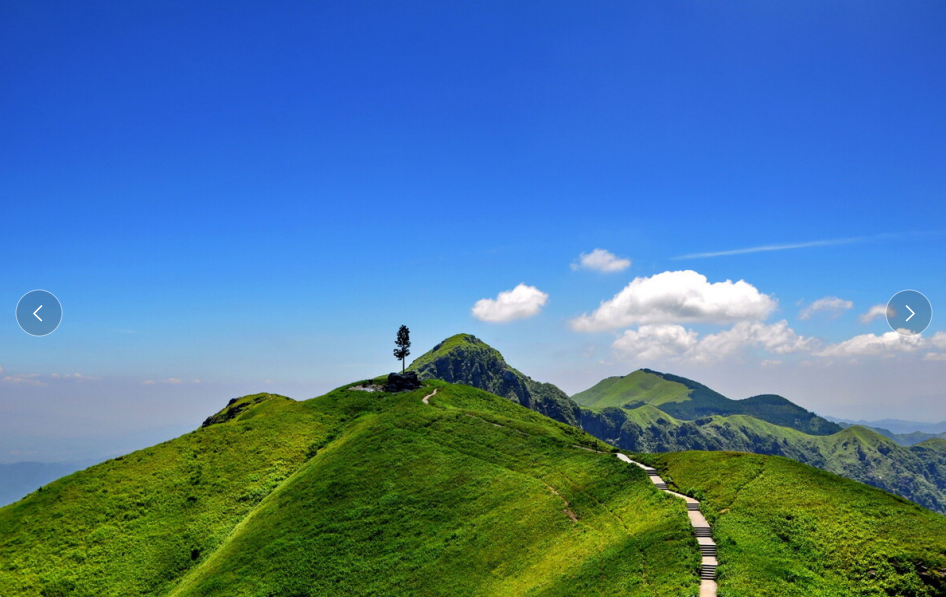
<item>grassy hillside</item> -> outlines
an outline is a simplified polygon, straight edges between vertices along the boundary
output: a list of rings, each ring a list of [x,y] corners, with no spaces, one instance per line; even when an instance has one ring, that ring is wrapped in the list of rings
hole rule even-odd
[[[210,426],[165,443],[109,461],[51,483],[16,503],[0,509],[0,595],[40,595],[44,597],[108,595],[165,595],[185,572],[194,567],[223,543],[233,529],[260,501],[304,463],[317,446],[325,442],[336,423],[288,398],[260,394],[244,399],[245,403],[265,398],[230,423]]]
[[[946,595],[946,518],[879,490],[784,458],[738,453],[706,452],[684,452],[639,457],[662,471],[664,478],[677,488],[700,498],[718,545],[720,595],[724,597],[910,596]]]
[[[696,595],[698,558],[682,503],[654,490],[642,472],[613,458],[572,447],[596,441],[582,432],[472,387],[430,382],[440,390],[427,406],[420,400],[431,388],[396,395],[342,389],[304,403],[265,394],[234,401],[194,433],[63,478],[0,512],[0,594],[46,597],[128,595],[295,597],[337,595]]]
[[[606,378],[591,388],[573,395],[572,399],[581,406],[597,410],[609,407],[622,407],[633,403],[632,407],[644,404],[659,406],[674,402],[690,401],[690,390],[682,384],[668,380],[648,370],[642,369],[625,376]]]

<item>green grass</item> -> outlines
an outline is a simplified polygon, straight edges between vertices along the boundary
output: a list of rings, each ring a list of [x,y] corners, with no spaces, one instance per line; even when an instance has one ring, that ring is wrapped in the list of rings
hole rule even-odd
[[[629,403],[646,404],[657,406],[673,402],[681,402],[690,400],[690,390],[683,384],[673,381],[669,381],[651,372],[642,369],[625,376],[606,378],[591,388],[572,396],[572,400],[584,407],[597,410],[609,407],[622,407]]]
[[[638,457],[654,466],[680,491],[699,497],[717,543],[720,565],[718,572],[721,597],[933,596],[946,594],[946,518],[890,494],[784,458],[731,452],[681,452]]]
[[[207,427],[168,442],[112,460],[53,482],[14,504],[0,509],[0,595],[85,596],[163,595],[170,590],[175,582],[221,545],[238,522],[257,507],[261,500],[303,464],[312,450],[326,440],[334,423],[318,412],[284,397],[268,398],[229,423]],[[246,398],[248,402],[265,394]]]
[[[56,482],[0,512],[0,595],[51,596],[135,595],[292,597],[340,595],[511,595],[562,596],[567,595],[696,596],[698,557],[682,503],[656,491],[641,471],[609,456],[572,447],[596,442],[592,437],[496,396],[465,386],[430,381],[427,388],[397,395],[340,390],[303,403],[279,397],[248,398],[233,405],[250,404],[228,421],[225,408],[210,426],[167,443],[92,468]],[[439,391],[428,406],[419,400],[435,386]]]

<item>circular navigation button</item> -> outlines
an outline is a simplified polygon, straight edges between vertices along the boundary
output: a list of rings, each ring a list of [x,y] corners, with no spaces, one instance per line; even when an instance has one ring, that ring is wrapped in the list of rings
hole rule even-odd
[[[16,311],[16,319],[21,328],[27,333],[34,336],[46,336],[57,329],[62,319],[62,306],[58,299],[50,292],[43,290],[34,290],[24,295],[17,304]]]
[[[913,290],[903,290],[894,295],[888,303],[886,310],[886,319],[893,330],[903,335],[910,336],[922,333],[930,325],[932,317],[932,308],[928,299],[920,292]]]

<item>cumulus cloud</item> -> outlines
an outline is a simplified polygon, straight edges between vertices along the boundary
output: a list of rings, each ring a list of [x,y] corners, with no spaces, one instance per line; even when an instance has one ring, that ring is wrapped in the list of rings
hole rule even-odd
[[[682,325],[672,324],[641,325],[638,330],[626,330],[611,346],[619,352],[627,356],[643,360],[654,360],[662,358],[678,358],[693,351],[699,344],[698,335],[695,331],[685,329]]]
[[[625,270],[631,266],[631,260],[626,258],[619,258],[611,252],[604,249],[596,248],[590,253],[582,253],[576,262],[572,263],[571,267],[573,270],[584,269],[597,271],[607,273],[613,273]]]
[[[665,272],[649,277],[637,277],[610,300],[605,301],[591,314],[584,314],[570,322],[575,331],[590,332],[610,330],[637,324],[703,323],[729,323],[764,320],[777,307],[777,301],[770,296],[759,292],[754,286],[742,280],[709,283],[706,277],[692,270]]]
[[[928,345],[930,341],[918,335],[908,336],[900,334],[894,331],[890,331],[881,335],[869,334],[862,334],[845,341],[831,345],[816,353],[818,356],[837,357],[865,355],[893,355],[899,353],[911,353],[922,349]]]
[[[934,347],[942,350],[946,350],[946,332],[941,331],[935,333],[930,339],[930,344]]]
[[[875,319],[885,317],[887,308],[885,304],[878,304],[873,306],[866,312],[859,316],[859,321],[864,324],[869,324]]]
[[[476,302],[472,310],[473,316],[482,321],[491,322],[505,322],[537,315],[548,301],[548,295],[535,287],[523,284],[519,284],[512,290],[500,292],[495,299],[482,299]]]
[[[816,339],[800,336],[784,320],[768,325],[758,322],[740,322],[727,330],[701,337],[696,331],[686,329],[678,324],[649,324],[640,326],[637,330],[627,330],[615,340],[612,346],[617,352],[625,356],[641,360],[669,359],[708,363],[738,354],[750,348],[758,348],[769,353],[782,354],[797,352],[809,352],[816,349],[819,345]]]
[[[808,320],[814,315],[820,313],[827,313],[833,317],[837,317],[846,310],[853,308],[853,301],[845,300],[835,296],[828,296],[815,301],[803,309],[800,313],[798,318],[801,320]]]

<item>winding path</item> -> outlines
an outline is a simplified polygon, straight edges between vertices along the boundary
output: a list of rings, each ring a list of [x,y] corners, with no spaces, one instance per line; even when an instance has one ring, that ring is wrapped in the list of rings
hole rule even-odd
[[[718,562],[716,558],[716,545],[711,536],[711,527],[700,511],[700,503],[696,499],[668,490],[667,485],[654,468],[642,464],[631,459],[622,453],[618,453],[617,458],[625,462],[638,466],[646,472],[656,488],[676,497],[686,501],[687,511],[691,524],[694,529],[701,554],[701,572],[700,597],[717,597],[717,585],[715,578]]]
[[[429,405],[429,399],[433,396],[437,394],[438,389],[435,388],[433,392],[429,394],[422,398],[422,402]]]

